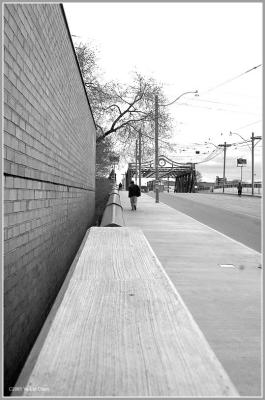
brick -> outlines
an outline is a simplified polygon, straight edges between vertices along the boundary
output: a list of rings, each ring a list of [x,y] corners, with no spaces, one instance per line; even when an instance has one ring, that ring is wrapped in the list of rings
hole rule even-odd
[[[16,126],[15,129],[15,134],[18,139],[22,140],[22,134],[23,132],[21,128],[19,127],[21,126]]]
[[[20,174],[18,172],[18,166],[16,164],[12,163],[10,165],[10,174],[12,175],[16,175]]]
[[[10,161],[14,161],[15,159],[15,151],[12,149],[8,147],[6,147],[6,159]]]
[[[20,141],[18,145],[19,147],[19,151],[23,153],[24,154],[25,154],[26,146],[24,142]]]
[[[14,202],[12,201],[5,201],[4,206],[4,213],[7,214],[13,213],[14,209],[14,205],[13,207]]]
[[[26,121],[22,119],[20,119],[19,122],[19,127],[23,130],[27,129],[26,128]]]
[[[18,189],[20,188],[24,188],[26,187],[26,183],[25,180],[18,177],[14,178],[14,187]]]
[[[6,189],[4,195],[5,200],[17,200],[17,190],[15,189]]]
[[[6,120],[11,120],[12,115],[12,111],[9,105],[5,104],[4,105],[4,118],[8,119]]]
[[[26,155],[20,152],[16,152],[15,155],[15,161],[17,164],[21,164],[25,165],[26,163]]]
[[[18,168],[18,172],[16,173],[20,176],[23,176],[24,178],[25,174],[25,166],[19,165]]]
[[[20,201],[15,202],[13,203],[14,207],[14,212],[18,212],[21,211]]]
[[[4,183],[5,188],[13,188],[14,184],[14,178],[9,176],[6,176],[5,179],[5,185]]]

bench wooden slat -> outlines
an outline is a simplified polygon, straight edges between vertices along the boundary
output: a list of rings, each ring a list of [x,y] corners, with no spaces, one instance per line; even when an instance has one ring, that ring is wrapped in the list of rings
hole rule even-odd
[[[24,391],[23,395],[40,396],[193,396],[239,396],[223,368],[217,359],[175,288],[164,271],[141,230],[134,228],[91,228],[75,261],[67,282],[62,289],[55,304],[35,345],[16,385],[30,388],[49,388],[49,391]]]

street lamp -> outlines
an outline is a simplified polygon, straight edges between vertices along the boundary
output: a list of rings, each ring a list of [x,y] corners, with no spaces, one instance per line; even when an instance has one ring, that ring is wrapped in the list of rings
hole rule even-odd
[[[204,144],[210,144],[217,148],[218,150],[219,147],[213,143],[211,142],[204,142]]]
[[[194,91],[191,91],[185,92],[178,96],[176,99],[169,103],[165,104],[159,104],[158,101],[158,95],[155,95],[155,202],[159,204],[159,189],[158,185],[159,181],[158,162],[158,111],[158,107],[165,107],[169,106],[173,104],[177,101],[183,96],[187,94],[195,94],[195,96],[199,96],[198,91],[198,90]]]
[[[256,140],[260,140],[262,139],[261,136],[256,136],[255,138],[253,131],[250,139],[252,144],[251,149],[249,145],[248,146],[251,151],[252,155],[251,160],[252,158],[252,180],[251,178],[252,184],[252,195],[254,195],[254,148],[255,146],[254,141]],[[233,132],[230,131],[230,136],[232,135],[236,135],[240,137],[244,142],[248,144],[249,140],[247,140],[240,135],[240,134]]]
[[[241,136],[240,134],[233,132],[230,131],[229,135],[232,136],[232,135],[236,135],[239,136],[248,146],[250,150],[251,148],[248,143],[250,141],[246,139]]]

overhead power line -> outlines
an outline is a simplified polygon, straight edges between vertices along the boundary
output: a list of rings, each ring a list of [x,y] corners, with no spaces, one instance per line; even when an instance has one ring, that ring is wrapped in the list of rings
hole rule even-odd
[[[262,120],[259,120],[255,121],[246,125],[242,126],[238,128],[235,128],[234,131],[235,131],[246,128],[247,127],[260,123]]]
[[[186,106],[196,108],[211,110],[215,112],[226,112],[230,113],[239,114],[259,115],[259,114],[255,112],[251,112],[244,110],[235,110],[220,108],[216,108],[204,106],[192,104],[181,102],[177,103],[178,106]]]
[[[204,163],[210,161],[215,158],[219,156],[223,151],[222,149],[219,149],[219,152],[218,150],[214,150],[212,153],[203,160],[202,161],[195,163],[198,164]]]
[[[219,87],[220,87],[237,79],[244,75],[245,75],[258,68],[262,66],[262,64],[260,64],[256,66],[238,75],[223,82],[209,89],[202,93],[207,93],[214,90]]]

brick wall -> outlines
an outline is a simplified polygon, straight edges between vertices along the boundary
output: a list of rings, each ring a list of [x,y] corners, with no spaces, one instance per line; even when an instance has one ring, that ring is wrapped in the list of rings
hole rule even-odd
[[[62,7],[58,4],[11,4],[5,3],[4,8],[4,188],[4,328],[5,392],[14,384],[34,341],[57,294],[87,228],[93,223],[95,200],[95,126],[80,74]]]

